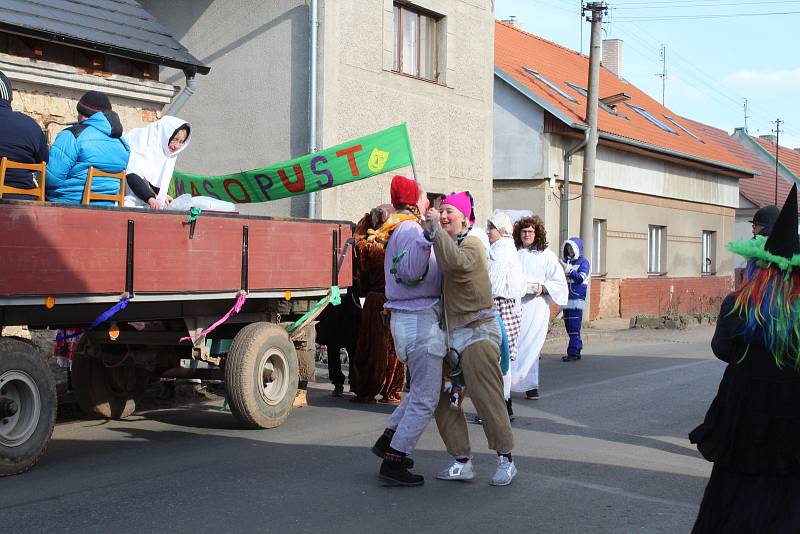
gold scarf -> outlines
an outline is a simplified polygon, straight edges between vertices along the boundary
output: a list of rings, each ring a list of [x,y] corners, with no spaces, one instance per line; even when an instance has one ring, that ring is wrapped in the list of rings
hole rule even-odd
[[[383,225],[378,230],[368,229],[367,232],[367,242],[373,242],[377,241],[385,244],[388,240],[390,235],[400,223],[411,220],[418,221],[416,216],[409,214],[404,214],[396,213],[391,215]]]

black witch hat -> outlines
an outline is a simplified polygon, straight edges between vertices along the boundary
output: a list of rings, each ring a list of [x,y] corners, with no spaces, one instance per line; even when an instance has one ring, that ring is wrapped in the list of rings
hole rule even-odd
[[[748,259],[755,259],[759,267],[766,267],[771,264],[786,272],[796,269],[800,270],[800,239],[798,235],[798,217],[797,186],[794,184],[773,227],[769,237],[758,235],[752,239],[728,243],[728,249]]]
[[[800,253],[800,238],[798,238],[798,215],[797,192],[797,186],[795,183],[792,188],[765,244],[765,250],[774,255],[783,257],[791,260],[793,256]]]

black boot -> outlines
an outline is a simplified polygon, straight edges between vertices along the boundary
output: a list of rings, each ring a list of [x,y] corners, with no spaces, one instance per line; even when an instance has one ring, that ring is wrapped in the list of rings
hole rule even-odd
[[[378,439],[372,447],[371,449],[372,453],[381,458],[384,458],[385,453],[389,450],[392,437],[394,432],[387,429]],[[403,456],[401,463],[403,468],[407,469],[411,469],[414,467],[414,463],[413,459],[407,456]]]
[[[395,460],[385,459],[381,465],[379,478],[384,485],[393,486],[420,486],[424,484],[424,477],[410,472],[407,468],[403,467],[401,460]]]
[[[506,400],[506,403],[507,411],[510,421],[514,421],[515,418],[512,405],[512,401],[510,397],[509,399]]]

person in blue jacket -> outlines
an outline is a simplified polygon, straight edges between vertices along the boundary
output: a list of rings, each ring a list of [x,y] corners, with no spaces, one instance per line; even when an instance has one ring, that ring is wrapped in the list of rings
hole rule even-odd
[[[578,237],[571,237],[564,244],[560,261],[563,266],[569,289],[568,303],[563,309],[563,317],[565,326],[569,339],[566,356],[562,357],[562,361],[575,361],[580,360],[583,346],[581,335],[582,323],[590,274],[590,263],[583,255],[583,247],[582,240]]]
[[[77,105],[78,123],[60,132],[51,147],[46,180],[46,197],[48,201],[75,204],[81,204],[88,170],[90,166],[109,173],[116,173],[126,169],[130,153],[130,149],[126,141],[122,139],[123,128],[118,116],[112,109],[111,102],[106,94],[95,91],[89,91],[83,95]],[[92,192],[103,194],[115,194],[119,192],[120,181],[109,178],[98,178],[93,180]],[[96,204],[112,204],[99,200]]]
[[[11,81],[0,71],[0,157],[5,157],[14,162],[31,164],[36,163],[47,162],[49,153],[45,134],[34,119],[22,113],[13,111],[11,107],[11,102],[13,97]],[[41,178],[38,173],[19,169],[8,169],[4,179],[4,185],[21,189],[33,189],[37,187]],[[4,194],[2,198],[7,199],[37,200],[36,195],[12,194]]]

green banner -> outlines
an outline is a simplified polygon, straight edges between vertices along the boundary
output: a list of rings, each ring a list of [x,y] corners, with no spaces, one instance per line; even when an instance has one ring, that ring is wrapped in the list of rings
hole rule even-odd
[[[193,196],[207,196],[235,203],[249,203],[264,202],[318,191],[370,177],[412,164],[413,160],[406,124],[404,123],[385,130],[273,166],[221,176],[207,176],[175,171],[173,177],[174,196],[189,193]]]

